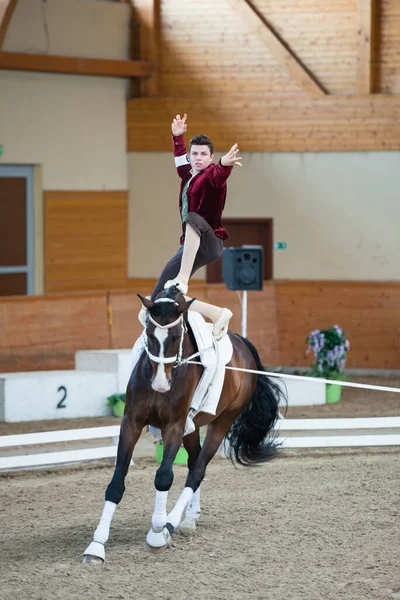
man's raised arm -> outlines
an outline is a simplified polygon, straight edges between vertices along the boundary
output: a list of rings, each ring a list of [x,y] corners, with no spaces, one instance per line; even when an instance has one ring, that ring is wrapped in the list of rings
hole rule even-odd
[[[221,157],[220,161],[217,164],[211,174],[211,178],[212,182],[215,187],[222,187],[226,181],[232,171],[233,167],[237,166],[242,167],[241,161],[241,157],[238,156],[240,152],[238,146],[238,144],[234,144],[228,152],[228,153]]]
[[[179,176],[182,177],[190,170],[190,164],[187,155],[186,147],[184,139],[184,134],[188,128],[186,123],[187,117],[185,113],[182,119],[179,114],[173,119],[171,127],[173,136],[173,144],[175,164]]]

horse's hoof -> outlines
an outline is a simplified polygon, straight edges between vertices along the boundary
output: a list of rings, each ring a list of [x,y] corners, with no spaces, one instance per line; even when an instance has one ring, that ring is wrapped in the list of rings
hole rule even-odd
[[[93,540],[90,544],[86,549],[84,553],[83,564],[89,564],[93,566],[99,566],[104,564],[105,558],[105,551],[104,544],[97,542]]]
[[[192,537],[196,532],[196,519],[192,517],[186,517],[180,524],[176,531],[180,534],[187,537]]]
[[[165,527],[158,531],[151,528],[148,533],[146,538],[146,542],[148,551],[155,552],[164,552],[168,548],[172,546],[172,540],[171,535],[167,527]]]
[[[104,565],[104,560],[101,558],[97,556],[85,554],[83,560],[83,564],[87,564],[94,567],[100,567]]]
[[[160,547],[156,547],[150,546],[146,541],[146,551],[152,554],[160,554],[166,551],[172,547],[169,545],[165,545]]]

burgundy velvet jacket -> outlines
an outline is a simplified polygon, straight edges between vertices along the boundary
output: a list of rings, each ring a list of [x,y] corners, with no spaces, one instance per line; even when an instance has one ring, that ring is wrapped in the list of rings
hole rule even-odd
[[[195,212],[202,216],[210,225],[213,229],[216,236],[224,240],[229,238],[227,231],[221,224],[221,220],[222,214],[225,204],[227,189],[226,181],[230,174],[233,167],[223,167],[220,161],[216,164],[213,163],[194,177],[189,186],[187,191],[188,207],[188,212]],[[191,167],[187,157],[187,153],[183,135],[173,137],[174,156],[178,174],[181,179],[181,184],[179,198],[179,203],[180,215],[182,211],[182,192],[185,185],[191,177]],[[183,234],[180,239],[180,243],[184,244],[184,232],[185,226],[183,223]]]

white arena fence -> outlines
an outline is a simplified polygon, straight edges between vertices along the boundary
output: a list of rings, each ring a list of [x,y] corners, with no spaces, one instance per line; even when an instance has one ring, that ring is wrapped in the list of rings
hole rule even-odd
[[[103,447],[17,455],[0,457],[0,472],[15,469],[25,469],[112,458],[116,457],[120,425],[113,426],[12,435],[0,437],[0,448],[20,447],[54,443],[113,438],[113,443]],[[400,428],[400,417],[381,417],[379,418],[346,418],[324,419],[286,419],[280,418],[276,427],[277,431],[328,431],[394,429]],[[358,434],[346,435],[339,435],[288,437],[277,437],[283,448],[314,448],[390,446],[400,446],[400,433],[380,434],[373,434],[363,435]],[[274,372],[247,370],[237,368],[238,371],[245,371],[273,377],[292,379],[317,381],[321,383],[326,383],[359,388],[394,392],[399,393],[400,389],[386,386],[379,386],[321,379],[302,376],[282,374]]]
[[[116,457],[117,447],[115,442],[119,437],[120,425],[113,426],[12,435],[0,437],[0,448],[20,447],[65,442],[113,438],[114,443],[104,447],[90,448],[0,457],[0,470],[25,469],[112,458]],[[400,417],[382,417],[378,418],[349,418],[327,419],[279,419],[277,427],[277,431],[329,431],[395,429],[400,428]],[[304,437],[277,437],[283,448],[320,448],[378,446],[400,446],[400,434],[380,434],[356,435],[339,435]]]

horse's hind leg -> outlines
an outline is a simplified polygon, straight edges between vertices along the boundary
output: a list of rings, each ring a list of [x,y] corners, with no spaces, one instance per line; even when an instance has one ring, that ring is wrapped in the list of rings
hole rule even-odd
[[[181,521],[183,513],[187,505],[190,504],[204,477],[207,465],[216,453],[231,425],[236,416],[231,413],[222,413],[216,420],[209,425],[205,440],[194,466],[189,472],[184,489],[174,507],[168,516],[167,528],[171,533],[178,527]]]
[[[104,546],[108,539],[111,522],[117,506],[121,500],[125,489],[125,479],[130,463],[133,451],[142,431],[142,427],[137,424],[132,422],[128,416],[124,416],[122,420],[117,455],[117,460],[116,465],[112,479],[106,490],[104,510],[97,528],[94,533],[93,540],[85,551],[83,562],[94,565],[99,564],[103,564],[105,559],[105,551]]]
[[[201,513],[200,500],[200,486],[194,494],[186,509],[186,514],[184,519],[179,526],[178,532],[184,535],[194,535],[196,528],[196,522],[200,517]],[[197,430],[191,434],[184,437],[183,440],[184,446],[188,453],[188,467],[190,472],[194,467],[201,450],[199,430]]]

